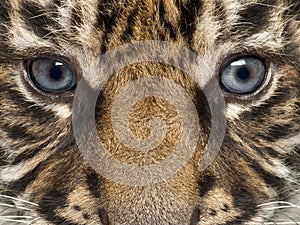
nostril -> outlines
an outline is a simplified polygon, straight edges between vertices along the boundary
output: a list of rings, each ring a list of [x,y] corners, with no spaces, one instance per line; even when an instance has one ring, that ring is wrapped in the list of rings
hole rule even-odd
[[[108,216],[105,210],[103,209],[99,209],[98,213],[99,215],[100,220],[103,225],[109,225],[109,221]]]
[[[200,214],[201,212],[199,208],[195,208],[192,214],[191,219],[190,225],[197,225],[200,220]]]

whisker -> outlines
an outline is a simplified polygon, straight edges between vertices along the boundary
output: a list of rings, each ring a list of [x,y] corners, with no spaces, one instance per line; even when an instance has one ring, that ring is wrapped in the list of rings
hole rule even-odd
[[[28,204],[33,206],[38,207],[38,204],[32,202],[22,199],[16,198],[11,196],[3,195],[0,194],[0,198],[4,198],[12,200],[23,203]]]
[[[282,207],[295,208],[299,208],[300,210],[300,206],[290,202],[282,201],[275,201],[273,202],[265,203],[258,205],[258,207],[262,207],[267,206],[278,204],[286,204],[286,206],[279,206],[277,207]],[[267,209],[269,208],[264,208]]]
[[[0,220],[10,222],[24,223],[28,224],[32,223],[32,221],[33,217],[29,216],[0,216]]]
[[[2,206],[10,208],[14,208],[22,210],[26,210],[30,211],[30,209],[22,206],[8,204],[4,203],[0,203],[0,206]]]
[[[264,222],[263,225],[298,225],[300,222]],[[251,225],[251,223],[249,224]],[[257,223],[255,224],[257,225]],[[252,225],[254,225],[253,223]]]

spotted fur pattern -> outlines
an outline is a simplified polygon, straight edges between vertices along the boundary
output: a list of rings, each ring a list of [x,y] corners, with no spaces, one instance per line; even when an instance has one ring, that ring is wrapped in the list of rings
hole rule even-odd
[[[300,0],[88,0],[0,0],[0,7],[0,224],[11,224],[16,220],[38,225],[161,224],[219,225],[254,224],[299,224],[299,198],[295,197],[299,193],[300,111]],[[197,148],[193,157],[177,174],[159,183],[147,186],[135,187],[114,182],[100,175],[84,160],[77,147],[72,130],[72,103],[74,91],[67,96],[43,95],[32,88],[26,80],[26,60],[41,56],[57,56],[74,66],[78,79],[96,79],[100,70],[96,65],[101,55],[123,44],[144,40],[160,40],[170,42],[190,49],[209,65],[211,75],[218,78],[222,63],[234,55],[255,54],[265,59],[271,75],[269,83],[260,93],[247,97],[242,97],[225,92],[227,128],[221,151],[211,165],[204,171],[199,171],[199,164],[210,127],[209,109],[202,91],[191,78],[178,69],[167,65],[147,62],[129,66],[116,73],[105,85],[97,101],[96,120],[100,138],[114,156],[123,162],[146,164],[157,163],[168,156],[177,142],[180,124],[174,108],[162,99],[153,97],[144,100],[132,109],[130,122],[133,133],[142,138],[149,135],[149,124],[142,122],[158,116],[169,123],[169,130],[165,141],[155,152],[141,153],[128,150],[114,137],[109,116],[112,104],[120,90],[134,80],[153,75],[168,78],[181,85],[192,98],[197,108],[202,129]],[[284,206],[292,211],[283,211]]]

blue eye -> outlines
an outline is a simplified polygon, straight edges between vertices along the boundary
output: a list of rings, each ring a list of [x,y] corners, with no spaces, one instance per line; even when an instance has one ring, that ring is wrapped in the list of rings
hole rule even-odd
[[[54,58],[46,57],[43,57],[32,60],[29,64],[29,74],[32,81],[36,87],[43,91],[51,93],[59,93],[63,92],[68,91],[74,88],[76,84],[76,76],[68,64]]]
[[[264,62],[260,59],[256,57],[252,56],[246,56],[235,60],[229,63],[221,72],[221,82],[223,86],[227,91],[238,94],[245,94],[253,92],[257,90],[262,84],[265,78],[266,74],[266,67]]]

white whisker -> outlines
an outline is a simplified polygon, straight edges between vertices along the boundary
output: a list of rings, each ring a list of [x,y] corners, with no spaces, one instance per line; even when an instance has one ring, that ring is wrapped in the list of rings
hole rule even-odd
[[[298,206],[294,206],[290,205],[292,206],[281,206],[275,207],[263,208],[266,210],[275,210],[279,209],[294,208],[299,208],[300,210],[300,207]]]
[[[296,225],[300,224],[300,220],[299,222],[265,222],[260,225]],[[251,225],[251,223],[249,224]],[[252,225],[254,225],[253,223]],[[256,225],[258,225],[257,223]]]
[[[9,219],[33,219],[33,217],[29,216],[0,216],[0,218]]]
[[[32,223],[33,219],[33,217],[29,216],[0,216],[0,222],[1,220],[3,221],[12,222],[23,223],[28,224]]]
[[[22,210],[28,210],[28,211],[31,209],[21,206],[8,204],[4,203],[0,203],[0,206],[2,206],[10,208],[14,208]]]
[[[0,194],[0,198],[4,198],[12,200],[19,202],[22,202],[23,203],[32,205],[38,207],[38,204],[34,203],[31,202],[23,199],[16,198],[11,196],[3,195]]]
[[[258,205],[258,207],[262,207],[267,206],[278,204],[285,204],[290,207],[297,208],[299,208],[300,210],[300,206],[292,203],[291,202],[281,201],[273,201],[275,202],[271,202]],[[281,207],[280,205],[279,207]],[[266,207],[265,209],[267,209]]]

